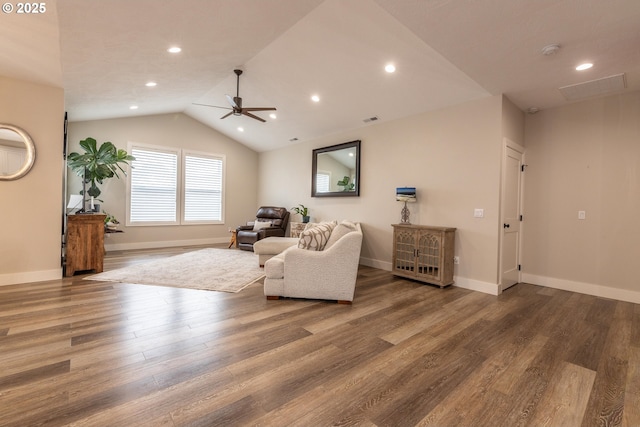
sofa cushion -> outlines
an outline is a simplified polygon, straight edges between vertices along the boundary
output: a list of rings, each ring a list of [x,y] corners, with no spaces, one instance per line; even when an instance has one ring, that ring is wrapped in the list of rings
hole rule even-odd
[[[265,277],[271,279],[280,279],[284,277],[284,257],[282,253],[281,253],[267,260],[264,266]]]
[[[324,249],[328,249],[332,246],[341,238],[345,235],[353,231],[357,230],[356,224],[350,221],[343,221],[337,225],[333,230],[326,244]]]
[[[304,230],[300,235],[298,246],[298,248],[316,251],[322,251],[325,247],[333,230],[338,223],[334,221],[332,222],[324,222]]]

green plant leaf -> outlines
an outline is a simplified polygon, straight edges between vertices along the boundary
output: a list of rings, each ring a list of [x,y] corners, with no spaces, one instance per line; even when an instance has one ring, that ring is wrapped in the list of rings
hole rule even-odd
[[[122,149],[117,149],[113,143],[108,141],[103,143],[98,147],[95,138],[86,138],[78,143],[85,150],[84,154],[73,152],[67,156],[67,164],[76,174],[84,179],[86,183],[90,184],[90,188],[86,193],[92,196],[97,197],[101,192],[97,184],[102,184],[104,180],[114,177],[119,178],[118,171],[127,174],[120,164],[127,164],[135,158]]]

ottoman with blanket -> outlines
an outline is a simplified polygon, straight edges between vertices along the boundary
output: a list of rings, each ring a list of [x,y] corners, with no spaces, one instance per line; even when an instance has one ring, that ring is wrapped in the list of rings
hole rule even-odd
[[[266,261],[276,255],[281,253],[288,248],[292,246],[296,246],[300,239],[296,237],[293,238],[289,237],[266,237],[268,238],[256,242],[253,246],[254,253],[258,254],[259,266],[263,267]]]

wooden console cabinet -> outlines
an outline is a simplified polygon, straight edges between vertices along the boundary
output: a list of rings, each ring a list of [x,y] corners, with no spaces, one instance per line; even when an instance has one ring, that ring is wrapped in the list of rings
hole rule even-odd
[[[76,271],[94,270],[97,274],[103,271],[104,245],[104,220],[107,216],[103,214],[82,214],[78,215],[68,215],[67,220],[67,232],[65,276],[73,276]]]
[[[455,248],[455,232],[456,228],[427,226],[407,224],[394,224],[393,243],[393,257],[392,274],[444,287],[453,284],[453,268]]]

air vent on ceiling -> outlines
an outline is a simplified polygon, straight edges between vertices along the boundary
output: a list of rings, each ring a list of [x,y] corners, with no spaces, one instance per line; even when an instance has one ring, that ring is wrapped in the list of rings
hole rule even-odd
[[[379,120],[377,116],[372,116],[374,117],[367,118],[363,120],[364,123],[368,123]]]
[[[619,74],[578,84],[570,85],[559,88],[560,91],[567,100],[572,101],[583,99],[596,96],[600,96],[614,93],[626,89],[626,84],[625,73]]]

